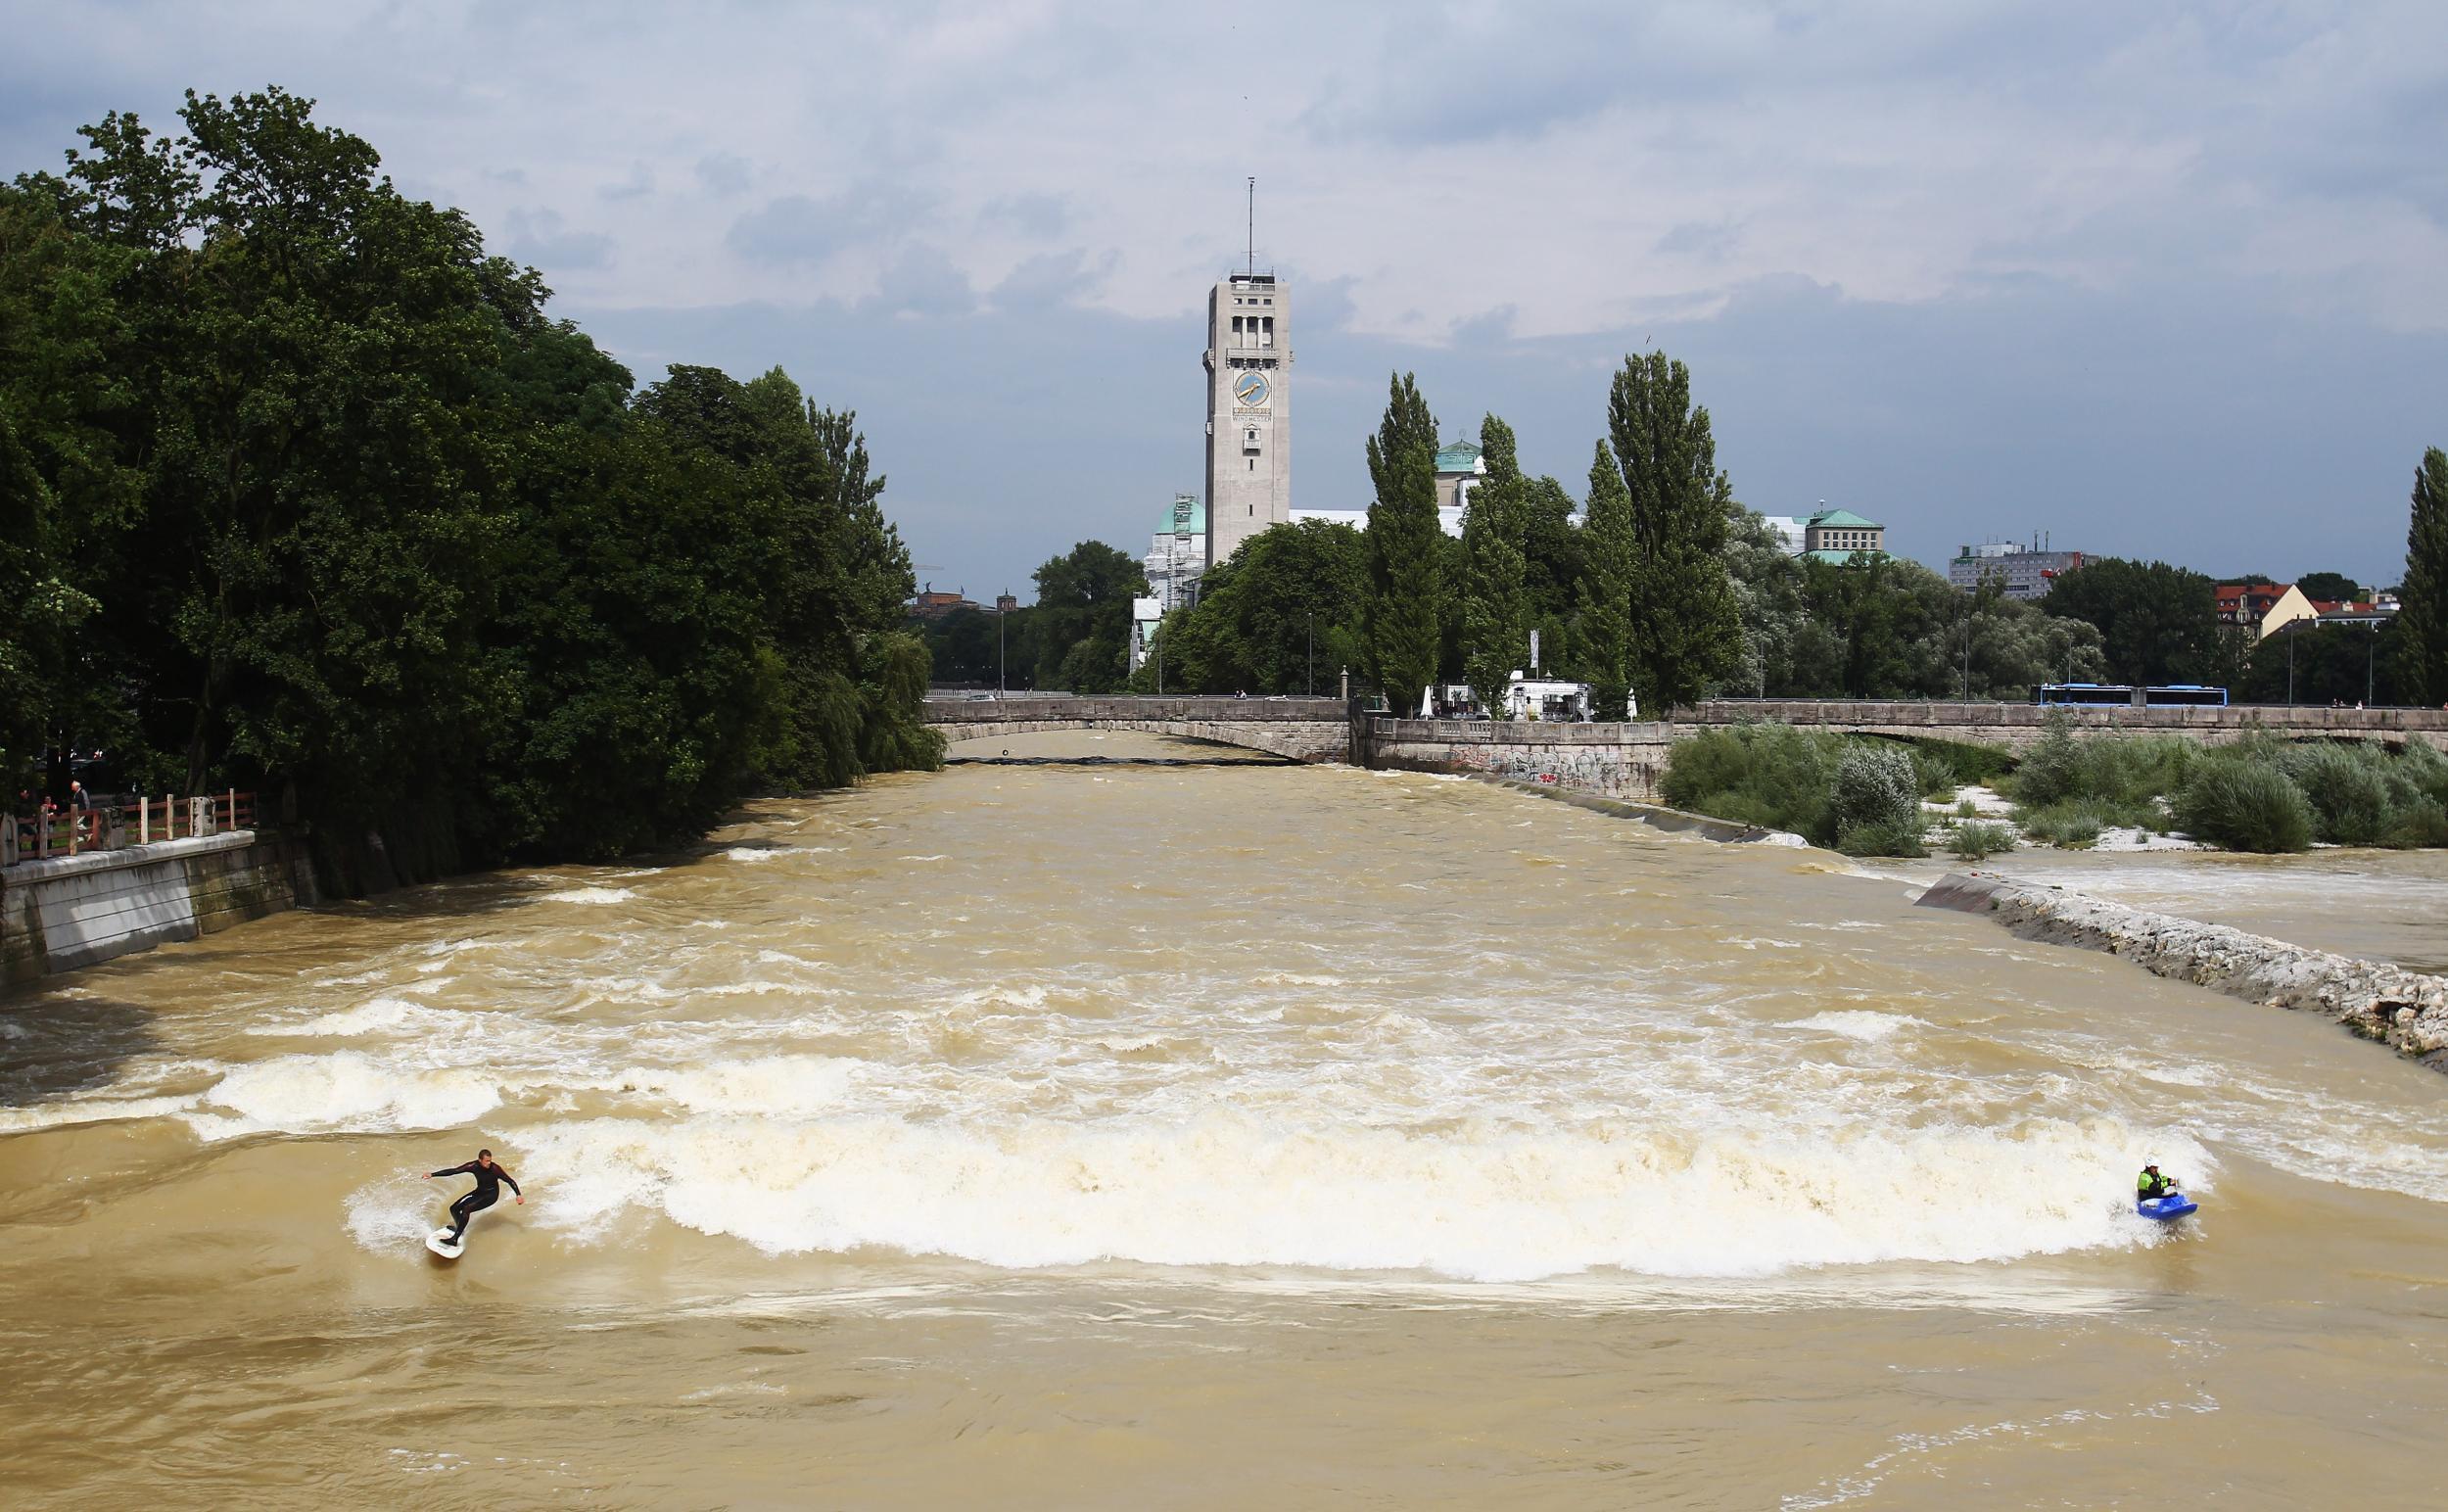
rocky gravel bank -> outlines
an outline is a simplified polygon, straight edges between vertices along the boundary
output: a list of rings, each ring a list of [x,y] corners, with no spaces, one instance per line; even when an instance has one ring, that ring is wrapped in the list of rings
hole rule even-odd
[[[1917,900],[1920,905],[1987,915],[2025,938],[2095,949],[2130,958],[2157,974],[2279,1008],[2320,1013],[2434,1068],[2448,1073],[2448,978],[2302,947],[2234,928],[2134,908],[2056,887],[2026,883],[1994,873],[1949,873]]]

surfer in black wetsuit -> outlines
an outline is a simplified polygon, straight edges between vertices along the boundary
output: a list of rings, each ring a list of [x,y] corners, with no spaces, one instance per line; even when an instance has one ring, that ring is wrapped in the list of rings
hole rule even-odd
[[[429,1179],[464,1174],[473,1176],[478,1184],[474,1190],[452,1202],[449,1211],[454,1223],[446,1243],[457,1247],[473,1213],[496,1204],[500,1184],[506,1182],[513,1191],[517,1204],[523,1205],[523,1195],[516,1181],[505,1168],[494,1162],[489,1150],[480,1150],[476,1158],[459,1166],[429,1172]]]

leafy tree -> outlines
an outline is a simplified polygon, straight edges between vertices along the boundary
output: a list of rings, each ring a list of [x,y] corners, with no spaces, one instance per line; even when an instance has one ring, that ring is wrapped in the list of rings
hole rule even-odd
[[[1626,719],[1633,657],[1632,594],[1638,567],[1630,501],[1621,470],[1605,440],[1598,442],[1590,473],[1577,636],[1580,664],[1592,684],[1593,714],[1599,720]]]
[[[1573,520],[1577,506],[1574,496],[1552,476],[1527,480],[1519,519],[1525,566],[1524,581],[1531,628],[1539,634],[1542,666],[1567,670],[1577,666],[1577,655],[1570,640],[1570,628],[1577,610],[1582,566],[1581,533]]]
[[[2404,648],[2409,639],[2401,612],[2393,621],[2376,626],[2296,621],[2252,645],[2241,676],[2229,685],[2237,702],[2356,705],[2369,699],[2380,706],[2421,702],[2420,696],[2406,685]]]
[[[932,764],[938,742],[922,726],[925,649],[896,630],[910,571],[851,415],[816,408],[778,370],[744,386],[712,369],[682,367],[633,402],[631,375],[566,322],[548,319],[538,275],[489,254],[466,216],[399,194],[367,142],[313,120],[311,102],[275,90],[226,99],[189,94],[175,138],[116,113],[89,129],[62,174],[27,174],[0,194],[0,591],[7,603],[0,685],[0,751],[23,772],[34,738],[109,746],[121,781],[150,789],[256,786],[308,822],[331,886],[343,891],[508,856],[601,855],[700,829],[753,783],[838,783],[879,767]]]
[[[1001,670],[1008,682],[1011,669],[1022,666],[1018,655],[1025,642],[1026,609],[1016,609],[1002,615],[988,609],[961,609],[918,624],[929,651],[933,677],[944,684],[994,687]],[[1004,637],[999,648],[998,630]]]
[[[1039,595],[1028,628],[1034,686],[1101,694],[1119,690],[1125,685],[1133,598],[1146,594],[1148,585],[1139,560],[1100,541],[1078,543],[1069,553],[1050,559],[1033,574]]]
[[[2304,574],[2296,580],[2295,586],[2310,599],[2326,602],[2342,602],[2359,600],[2362,587],[2349,575],[2325,571]]]
[[[2399,665],[2408,696],[2425,706],[2436,702],[2448,707],[2448,453],[2432,447],[2424,450],[2412,492],[2406,568],[2395,624],[2403,638]]]
[[[1662,714],[1676,704],[1696,701],[1713,683],[1734,671],[1742,647],[1741,627],[1723,554],[1731,496],[1728,481],[1717,468],[1708,411],[1690,403],[1688,369],[1655,351],[1643,357],[1627,357],[1610,387],[1609,433],[1630,501],[1635,553],[1632,603],[1635,681],[1642,685]]]
[[[1467,581],[1462,603],[1466,672],[1481,707],[1494,713],[1503,710],[1513,668],[1526,667],[1530,612],[1522,541],[1523,519],[1528,507],[1528,489],[1520,470],[1514,432],[1492,413],[1483,418],[1481,443],[1486,473],[1466,501],[1462,537]]]
[[[1389,399],[1378,433],[1367,442],[1367,460],[1375,492],[1368,524],[1370,582],[1365,628],[1371,671],[1397,712],[1414,711],[1438,673],[1447,579],[1436,496],[1436,425],[1411,374],[1402,374],[1389,380]]]
[[[2204,575],[2163,563],[2105,557],[2088,561],[2080,570],[2056,578],[2041,605],[2047,614],[2085,621],[2100,632],[2106,673],[2110,681],[2135,685],[2200,682],[2220,661],[2214,582]]]
[[[1367,586],[1367,547],[1361,533],[1348,526],[1313,520],[1272,527],[1245,541],[1230,559],[1207,571],[1196,608],[1173,611],[1156,631],[1164,650],[1166,690],[1283,693],[1334,690],[1341,670],[1352,664],[1364,649],[1358,620]],[[1131,680],[1135,691],[1155,691],[1156,666],[1152,658]]]
[[[2048,616],[2034,604],[2008,599],[1994,581],[1967,594],[1919,563],[1872,554],[1840,564],[1788,556],[1765,521],[1747,510],[1733,512],[1727,553],[1748,649],[1735,685],[1776,696],[1834,696],[1878,698],[2028,698],[2040,682],[2099,679],[2098,633],[2086,623]]]

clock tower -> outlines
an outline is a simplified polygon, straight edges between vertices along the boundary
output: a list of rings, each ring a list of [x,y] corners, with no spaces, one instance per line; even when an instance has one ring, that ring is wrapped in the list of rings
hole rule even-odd
[[[1291,522],[1289,378],[1292,361],[1287,292],[1273,274],[1234,273],[1211,289],[1204,364],[1206,376],[1206,562],[1209,567],[1230,557],[1242,542],[1275,524]]]

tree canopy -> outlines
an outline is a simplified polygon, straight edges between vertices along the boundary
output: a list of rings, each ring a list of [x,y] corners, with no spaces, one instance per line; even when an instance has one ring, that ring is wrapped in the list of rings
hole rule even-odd
[[[61,174],[24,174],[0,196],[0,594],[8,598],[0,755],[22,774],[101,748],[118,786],[148,791],[259,787],[307,826],[338,887],[508,857],[600,857],[695,830],[752,786],[836,784],[882,767],[932,764],[939,744],[922,729],[923,650],[898,629],[911,572],[850,413],[815,406],[777,370],[745,386],[710,368],[680,367],[646,392],[572,325],[548,318],[539,275],[491,254],[466,216],[400,194],[367,142],[315,120],[310,101],[274,89],[228,99],[189,94],[175,137],[116,113],[88,129]]]
[[[1449,591],[1436,495],[1436,424],[1411,373],[1391,377],[1389,402],[1378,432],[1366,442],[1367,462],[1375,492],[1367,535],[1370,580],[1365,628],[1371,672],[1396,710],[1416,710],[1426,688],[1438,679]]]

